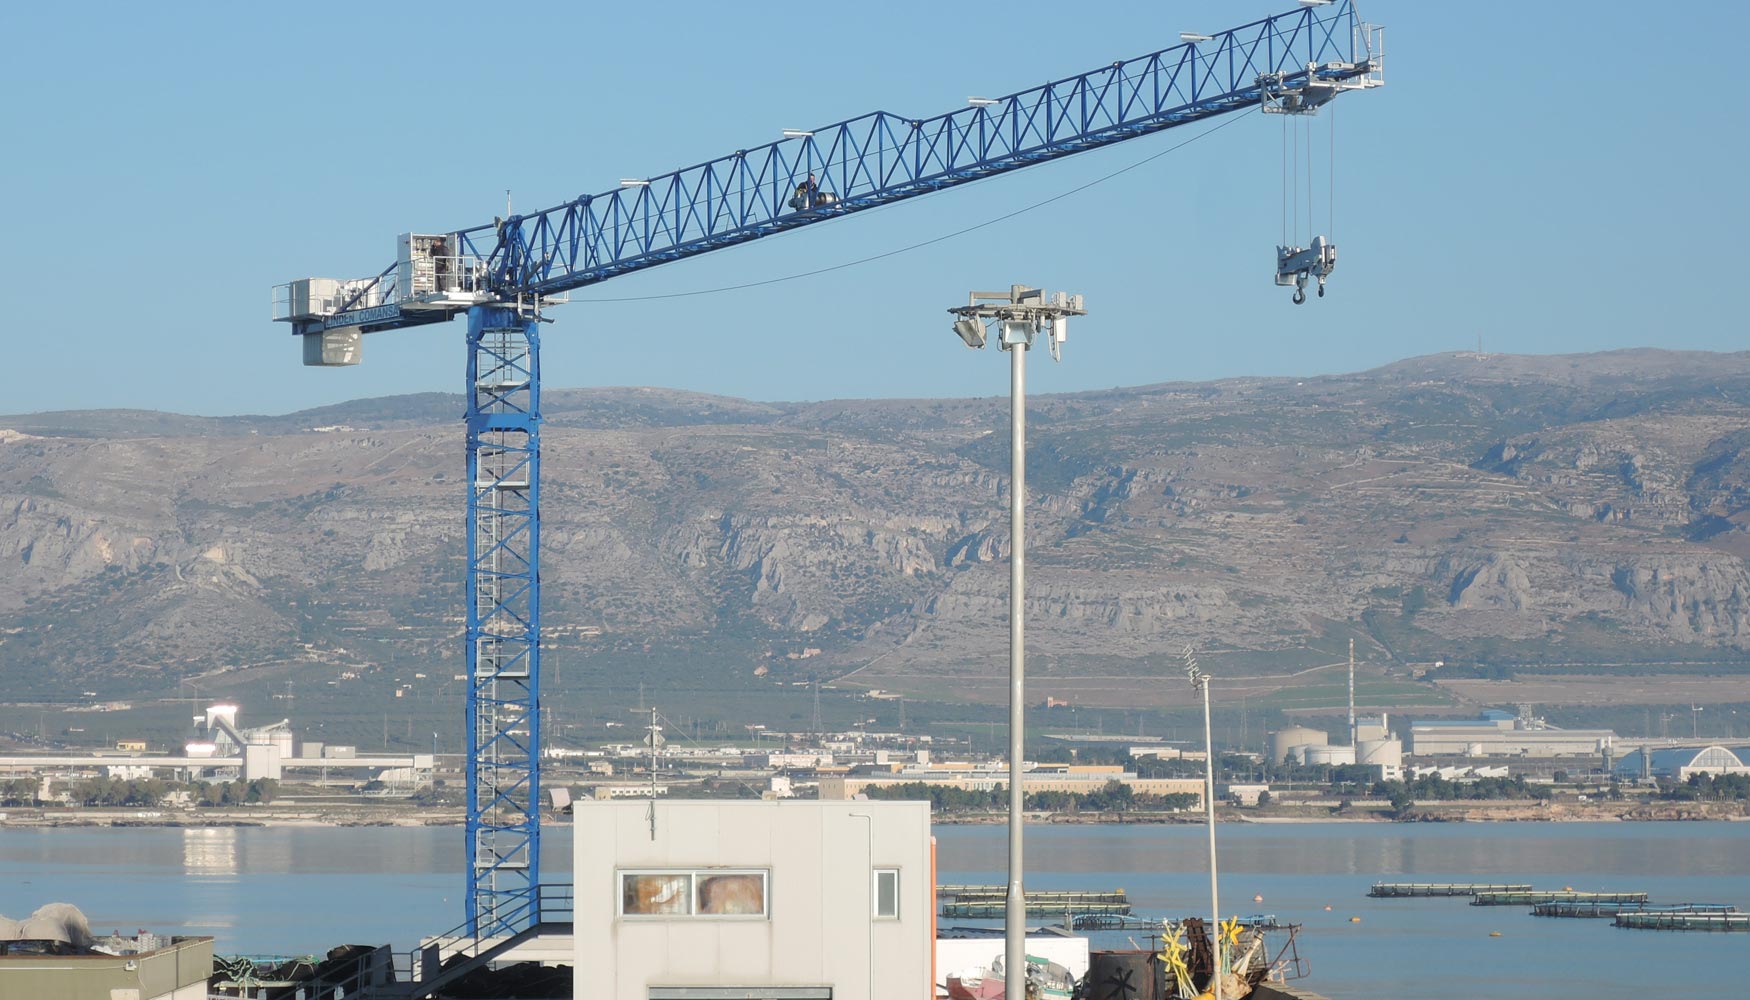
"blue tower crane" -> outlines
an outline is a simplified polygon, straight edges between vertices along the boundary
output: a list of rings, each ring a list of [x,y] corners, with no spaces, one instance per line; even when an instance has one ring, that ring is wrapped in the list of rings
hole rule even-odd
[[[539,920],[540,594],[540,336],[543,313],[569,292],[619,276],[1251,107],[1308,114],[1341,92],[1383,84],[1380,28],[1361,22],[1352,0],[1300,0],[1302,8],[1213,35],[1185,34],[1183,44],[926,119],[875,112],[761,145],[528,214],[440,234],[402,234],[396,261],[375,275],[357,279],[305,278],[275,288],[274,315],[301,338],[305,365],[336,366],[360,363],[363,334],[440,323],[467,313],[467,446],[466,615],[468,815],[466,925],[477,936],[515,932]]]

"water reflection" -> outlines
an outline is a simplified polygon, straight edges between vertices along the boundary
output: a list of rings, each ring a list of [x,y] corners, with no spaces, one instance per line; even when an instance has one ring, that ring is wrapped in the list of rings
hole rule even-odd
[[[237,829],[229,827],[213,828],[186,828],[182,830],[183,872],[191,876],[209,877],[237,875],[240,870]]]
[[[1353,824],[1224,825],[1218,835],[1224,873],[1349,875],[1361,878],[1454,875],[1463,879],[1523,874],[1565,873],[1598,877],[1645,876],[1696,878],[1750,872],[1750,839],[1737,824],[1707,823],[1663,824]],[[1028,870],[1040,873],[1081,873],[1147,871],[1185,873],[1206,871],[1201,829],[1190,826],[1045,826],[1028,829]],[[936,827],[942,870],[1001,871],[1006,864],[1006,840],[1001,826]]]

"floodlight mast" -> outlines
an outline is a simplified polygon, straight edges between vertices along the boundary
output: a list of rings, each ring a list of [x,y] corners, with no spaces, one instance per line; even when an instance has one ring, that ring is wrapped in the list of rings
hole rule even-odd
[[[827,126],[785,129],[782,138],[665,174],[624,178],[608,192],[582,196],[541,211],[447,232],[402,235],[396,263],[357,279],[303,278],[274,288],[271,314],[300,337],[307,366],[360,364],[364,334],[437,324],[468,315],[467,723],[468,803],[467,928],[479,936],[514,933],[540,921],[540,825],[539,322],[568,292],[638,271],[1276,101],[1318,83],[1378,84],[1377,31],[1361,22],[1351,0],[1327,7],[1305,7],[999,98],[973,97],[954,110],[925,119],[876,111]],[[1063,342],[1059,325],[1050,341],[1055,355]]]
[[[967,306],[952,308],[955,333],[972,349],[982,348],[986,342],[985,321],[999,326],[999,346],[1010,354],[1011,387],[1010,600],[1008,880],[1005,915],[1005,997],[1026,997],[1025,918],[1023,847],[1024,670],[1025,436],[1025,357],[1038,335],[1046,337],[1054,360],[1060,360],[1069,317],[1086,315],[1082,296],[1058,292],[1049,296],[1042,290],[1014,284],[1008,292],[970,292]]]
[[[1211,975],[1209,991],[1214,1000],[1224,1000],[1222,979],[1223,939],[1219,906],[1214,799],[1215,789],[1213,744],[1210,705],[1209,676],[1201,670],[1192,646],[1187,645],[1182,652],[1186,675],[1194,689],[1200,691],[1202,697],[1206,745],[1206,780],[1204,793],[1207,831],[1212,916],[1207,936],[1211,946]]]

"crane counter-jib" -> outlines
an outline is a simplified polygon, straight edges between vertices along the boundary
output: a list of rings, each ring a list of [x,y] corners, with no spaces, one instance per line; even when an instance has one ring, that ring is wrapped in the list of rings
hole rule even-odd
[[[545,210],[434,236],[404,234],[397,262],[373,278],[328,282],[329,296],[288,293],[276,300],[275,318],[291,322],[296,333],[372,332],[447,320],[473,304],[563,293],[615,277],[1243,109],[1307,98],[1322,103],[1340,90],[1369,88],[1383,82],[1381,29],[1361,23],[1351,1],[1313,5],[999,98],[973,100],[966,106],[925,119],[879,112],[808,130],[651,178],[625,180],[615,189],[574,199]],[[357,363],[356,337],[348,360],[308,360],[310,364]]]

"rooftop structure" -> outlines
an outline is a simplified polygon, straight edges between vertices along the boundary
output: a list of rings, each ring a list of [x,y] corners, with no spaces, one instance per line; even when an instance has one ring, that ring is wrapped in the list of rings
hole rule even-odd
[[[165,937],[143,932],[136,938],[93,938],[83,913],[69,904],[48,904],[21,922],[0,918],[0,997],[94,998],[140,1000],[205,1000],[207,980],[213,968],[213,939],[209,937]]]

